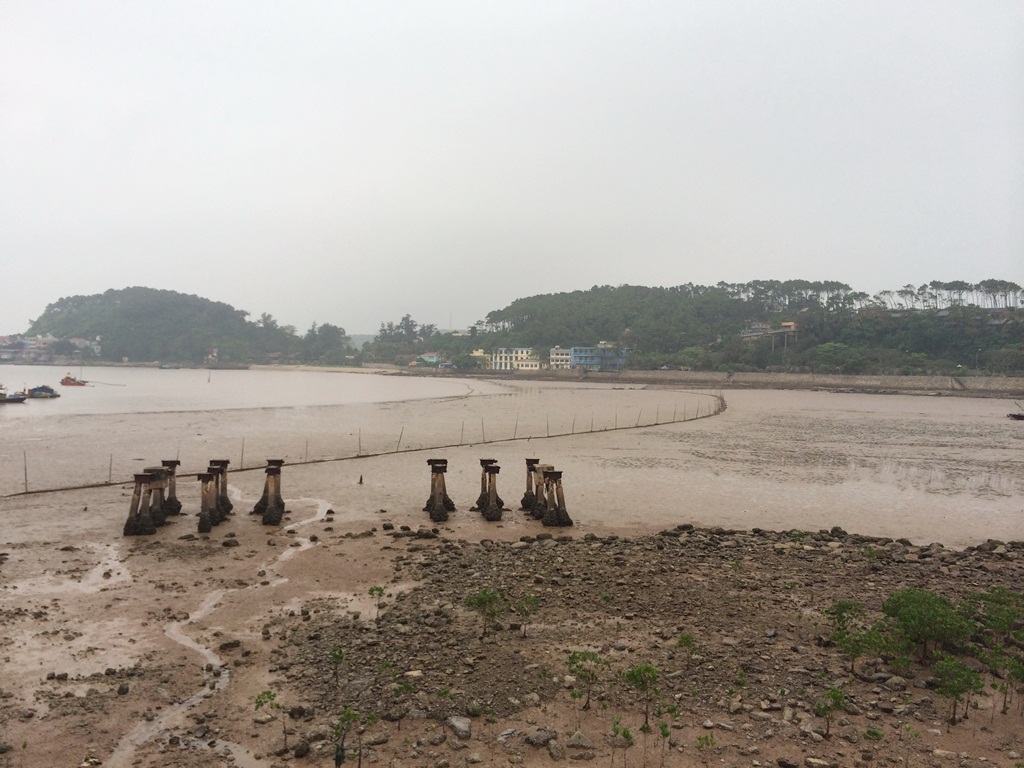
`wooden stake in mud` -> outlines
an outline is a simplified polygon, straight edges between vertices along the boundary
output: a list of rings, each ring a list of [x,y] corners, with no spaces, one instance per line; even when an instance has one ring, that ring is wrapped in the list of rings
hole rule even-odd
[[[242,439],[239,466],[240,471],[244,466],[244,456],[245,438],[243,437]]]
[[[28,493],[28,483],[27,460],[27,451],[23,449],[24,482],[24,488],[26,493]]]
[[[401,442],[404,434],[404,426],[403,426],[400,432],[400,433],[396,447],[396,451],[397,453],[400,449]]]

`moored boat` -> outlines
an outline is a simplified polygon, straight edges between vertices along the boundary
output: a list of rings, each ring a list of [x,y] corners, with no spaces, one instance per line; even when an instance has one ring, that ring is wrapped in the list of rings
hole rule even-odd
[[[39,399],[48,399],[60,397],[60,394],[52,387],[45,385],[39,385],[39,386],[27,389],[20,393],[19,394],[28,398]]]
[[[60,384],[64,386],[86,386],[88,382],[79,379],[73,376],[69,372],[66,376],[61,379]]]
[[[23,403],[27,398],[21,393],[8,394],[3,386],[0,384],[0,404],[15,403]]]

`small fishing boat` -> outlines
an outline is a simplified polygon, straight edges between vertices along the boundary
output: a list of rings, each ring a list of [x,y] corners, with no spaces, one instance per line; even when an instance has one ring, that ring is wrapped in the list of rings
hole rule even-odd
[[[3,386],[0,384],[0,404],[15,403],[23,403],[27,398],[21,393],[8,394]]]
[[[76,378],[69,373],[61,379],[60,384],[64,386],[86,386],[89,382]]]
[[[19,394],[31,399],[50,399],[60,397],[60,394],[52,387],[45,385],[41,385],[23,391]]]
[[[1014,413],[1008,413],[1006,417],[1012,420],[1024,421],[1024,406],[1022,406],[1018,403],[1015,402],[1018,408],[1018,412]]]

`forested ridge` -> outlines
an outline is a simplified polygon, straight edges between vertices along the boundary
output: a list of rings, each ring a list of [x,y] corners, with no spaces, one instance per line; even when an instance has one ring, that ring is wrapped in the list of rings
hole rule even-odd
[[[476,366],[473,350],[490,352],[499,347],[534,347],[544,360],[549,347],[591,346],[600,342],[630,349],[629,368],[672,368],[870,373],[1024,373],[1024,292],[1016,283],[992,279],[978,283],[934,281],[869,295],[837,281],[773,280],[664,287],[610,286],[523,298],[494,311],[465,331],[445,332],[406,315],[397,321],[382,321],[377,336],[360,350],[351,349],[348,335],[341,326],[314,323],[303,335],[265,313],[252,321],[247,311],[192,295],[138,287],[62,299],[48,306],[27,335],[48,333],[61,339],[101,337],[103,359],[201,363],[215,350],[220,363],[297,362],[333,365],[406,362],[433,351],[459,369]]]

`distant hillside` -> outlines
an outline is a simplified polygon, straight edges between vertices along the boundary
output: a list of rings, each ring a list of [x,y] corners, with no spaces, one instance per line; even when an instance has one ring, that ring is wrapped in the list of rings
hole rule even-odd
[[[27,335],[50,334],[61,339],[74,338],[101,339],[102,358],[117,361],[125,358],[134,362],[163,361],[200,363],[215,358],[218,363],[244,363],[274,360],[316,363],[344,364],[353,361],[344,329],[328,324],[312,327],[304,337],[297,336],[293,328],[278,325],[271,315],[263,314],[258,322],[247,321],[247,311],[236,309],[227,304],[173,291],[131,286],[94,295],[65,297],[48,306],[42,315],[32,323]]]

